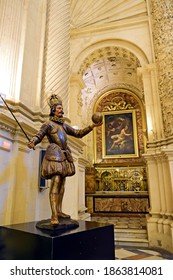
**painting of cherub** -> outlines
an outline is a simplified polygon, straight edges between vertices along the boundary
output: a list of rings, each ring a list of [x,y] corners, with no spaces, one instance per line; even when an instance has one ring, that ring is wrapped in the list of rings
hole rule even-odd
[[[103,149],[104,157],[137,157],[138,155],[137,131],[136,122],[136,114],[135,110],[128,110],[124,111],[106,112],[104,113],[103,132]]]

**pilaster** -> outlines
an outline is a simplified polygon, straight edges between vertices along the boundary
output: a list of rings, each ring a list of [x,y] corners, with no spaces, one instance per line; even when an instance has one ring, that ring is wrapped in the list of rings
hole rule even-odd
[[[146,115],[147,121],[148,137],[148,141],[150,142],[155,141],[163,137],[162,112],[161,114],[161,111],[160,100],[158,92],[157,77],[157,71],[156,66],[153,62],[153,64],[149,64],[144,66],[140,68],[138,68],[138,75],[141,75],[142,81],[143,79],[144,91],[145,101]]]
[[[72,74],[71,77],[70,82],[70,86],[69,105],[69,117],[71,121],[72,125],[74,125],[81,126],[82,112],[83,101],[82,98],[82,90],[85,86],[84,81],[83,81],[81,76],[76,74]],[[75,107],[75,111],[74,109]],[[80,123],[79,121],[80,119]]]
[[[145,158],[147,167],[148,181],[148,186],[150,201],[150,214],[155,217],[160,217],[161,205],[161,197],[159,185],[160,184],[159,179],[157,162],[156,161],[155,154],[153,153],[151,154],[144,154],[143,157]]]
[[[173,248],[172,244],[173,244],[172,224],[173,218],[173,198],[172,181],[173,153],[172,149],[165,148],[158,148],[153,151],[148,150],[146,155],[144,155],[147,164],[148,178],[149,191],[150,197],[150,202],[151,208],[147,217],[147,226],[149,242],[150,246],[154,246],[163,248],[168,250],[172,252]]]

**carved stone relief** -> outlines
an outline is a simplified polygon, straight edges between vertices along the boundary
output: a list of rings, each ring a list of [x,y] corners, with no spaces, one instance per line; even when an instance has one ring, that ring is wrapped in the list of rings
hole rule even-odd
[[[164,130],[166,138],[173,135],[173,125],[172,127],[173,119],[173,114],[172,110],[173,104],[173,97],[172,93],[173,87],[173,35],[172,31],[173,21],[173,4],[172,0],[151,0],[151,8],[153,35],[155,50],[156,61],[158,66],[158,81],[159,91],[162,109]]]
[[[138,212],[148,212],[149,208],[148,198],[117,198],[114,197],[110,198],[95,198],[95,212]]]

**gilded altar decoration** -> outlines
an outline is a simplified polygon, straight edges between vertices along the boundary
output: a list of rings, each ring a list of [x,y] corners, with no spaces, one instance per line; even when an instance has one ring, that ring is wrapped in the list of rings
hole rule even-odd
[[[124,191],[125,192],[148,192],[147,181],[146,168],[142,166],[138,166],[138,167],[108,167],[102,168],[100,167],[96,167],[95,176],[95,183],[92,184],[95,185],[95,189],[96,193],[115,193]],[[89,189],[88,189],[87,193],[90,193]]]
[[[148,213],[150,205],[149,204],[149,200],[146,169],[144,166],[136,166],[132,167],[128,166],[118,167],[119,166],[110,167],[104,166],[106,167],[95,167],[95,171],[94,169],[87,170],[86,191],[86,204],[89,212],[92,213],[142,213]],[[90,187],[92,182],[92,190]],[[93,179],[91,181],[88,179]]]

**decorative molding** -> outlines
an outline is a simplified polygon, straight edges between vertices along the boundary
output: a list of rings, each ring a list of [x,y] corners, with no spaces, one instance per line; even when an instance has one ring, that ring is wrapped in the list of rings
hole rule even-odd
[[[3,134],[4,133],[10,133],[12,139],[13,141],[16,136],[21,136],[25,137],[25,135],[24,134],[21,130],[16,121],[11,114],[7,111],[2,111],[4,112],[0,112],[0,128]],[[35,123],[31,123],[30,119],[25,118],[25,120],[22,115],[18,114],[19,115],[15,115],[15,116],[22,127],[28,136],[35,134],[37,130],[34,124]],[[9,135],[8,137],[6,136],[9,140]],[[28,141],[26,138],[26,141]]]
[[[103,107],[103,111],[115,111],[122,110],[126,110],[130,109],[129,110],[134,108],[133,104],[129,103],[128,103],[121,97],[117,96],[113,98],[108,104]]]
[[[172,147],[173,143],[173,136],[172,136],[165,138],[158,141],[150,142],[147,143],[147,148],[150,149],[155,149],[159,148],[168,147],[171,145]]]
[[[28,118],[30,121],[43,123],[48,117],[48,114],[45,114],[41,111],[36,111],[30,110],[30,108],[23,104],[24,103],[18,102],[16,103],[10,100],[6,100],[7,103],[9,107],[13,113],[18,115],[19,117],[20,113],[24,118]],[[4,105],[2,108],[4,114],[6,114],[8,111],[7,107]]]
[[[88,166],[89,162],[89,161],[83,158],[79,158],[78,161],[79,165],[83,166],[81,167],[83,168],[87,166]]]

